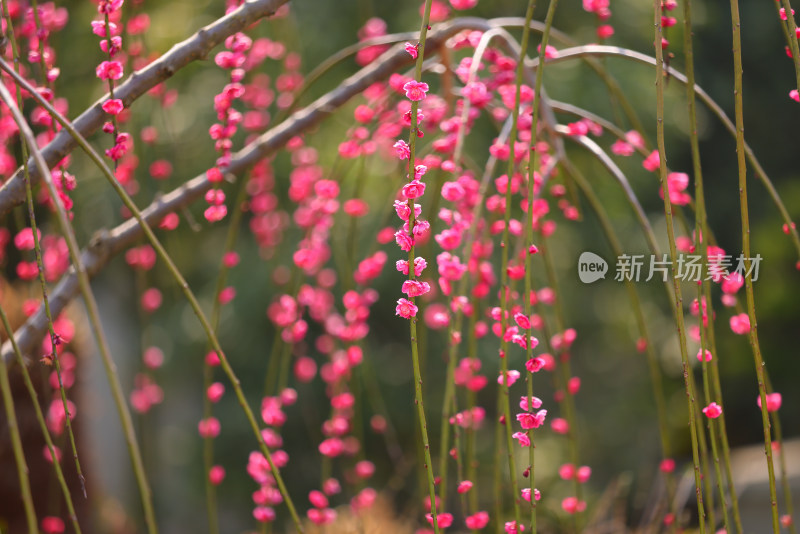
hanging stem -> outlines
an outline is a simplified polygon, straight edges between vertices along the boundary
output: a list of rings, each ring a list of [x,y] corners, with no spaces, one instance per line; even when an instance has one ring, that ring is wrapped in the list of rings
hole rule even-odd
[[[770,429],[769,414],[767,410],[764,364],[758,339],[750,253],[750,231],[747,196],[747,172],[744,147],[743,101],[742,90],[742,71],[741,24],[739,12],[738,0],[730,0],[731,9],[733,40],[735,115],[736,125],[736,146],[738,167],[740,207],[742,231],[742,252],[745,268],[745,285],[748,317],[750,321],[749,338],[753,354],[761,403],[762,422],[769,481],[773,533],[778,534],[780,529],[772,450],[772,442]],[[791,17],[791,9],[787,1],[783,2],[789,9],[786,16]],[[795,52],[795,60],[800,59]]]
[[[688,355],[680,281],[677,276],[677,251],[671,205],[668,188],[664,131],[664,70],[662,46],[661,0],[654,0],[655,47],[656,59],[657,138],[659,158],[659,177],[664,195],[664,205],[671,259],[671,267],[674,295],[674,308],[678,332],[685,386],[688,399],[688,410],[691,439],[700,533],[705,534],[705,512],[703,504],[702,487],[698,446],[698,426],[695,416],[695,394],[692,381],[689,375],[691,371]]]
[[[66,129],[102,172],[139,224],[143,232],[178,284],[196,315],[213,349],[219,356],[221,365],[233,387],[238,401],[241,406],[259,444],[260,450],[267,460],[279,490],[288,508],[297,529],[301,534],[304,532],[295,508],[279,472],[272,459],[272,455],[265,443],[254,415],[241,388],[240,383],[226,357],[209,321],[202,310],[194,294],[178,269],[142,216],[141,212],[116,179],[106,163],[71,124],[40,96],[21,78],[10,72],[18,83],[33,93],[34,98]],[[125,429],[127,419],[130,423],[130,415],[124,402],[121,392],[114,395],[118,405],[124,407],[127,417],[120,416]],[[40,153],[36,150],[33,154],[38,166],[42,167],[45,178],[50,178],[49,173]],[[88,279],[81,263],[74,258],[73,262],[79,275],[79,281],[85,279],[88,288]],[[132,446],[138,451],[131,424],[130,433],[125,433],[132,441]],[[0,67],[8,72],[7,64],[0,57]],[[108,359],[107,370],[113,372],[113,363]],[[0,95],[8,94],[5,88],[0,85]],[[86,306],[90,313],[90,320],[93,314],[89,308],[89,299]],[[91,297],[91,302],[95,304],[94,310],[96,314],[96,304]],[[114,380],[118,385],[118,379],[114,373]],[[145,477],[142,469],[140,477]],[[46,180],[49,185],[52,180]]]
[[[726,433],[724,406],[721,391],[713,332],[713,304],[711,298],[711,282],[703,275],[708,258],[708,245],[710,234],[707,223],[702,170],[697,129],[693,44],[692,33],[691,0],[684,0],[684,45],[686,77],[687,105],[690,124],[690,139],[695,185],[695,234],[701,258],[701,274],[703,281],[698,293],[701,338],[702,366],[706,404],[711,403],[711,392],[714,399],[723,409],[723,413],[715,420],[709,420],[709,430],[711,438],[715,469],[726,532],[730,532],[725,494],[719,469],[718,440],[722,448],[734,521],[738,533],[742,534],[742,529],[737,497],[734,486],[730,463],[730,451]],[[709,368],[705,358],[705,351],[710,344],[713,359]],[[709,371],[711,375],[711,391],[709,391]],[[717,427],[720,435],[716,435]]]
[[[32,382],[23,356],[14,336],[9,334],[9,339],[23,378],[23,381],[30,396],[36,418],[45,440],[48,452],[53,460],[53,464],[66,505],[73,528],[77,534],[81,534],[80,528],[70,492],[66,482],[60,462],[56,460],[56,449],[46,423],[35,388]],[[0,306],[0,319],[7,333],[12,332],[7,316],[4,310]],[[5,363],[0,362],[5,367]]]
[[[498,423],[504,426],[506,439],[507,457],[512,494],[512,499],[515,519],[517,526],[521,525],[521,518],[519,502],[520,496],[518,487],[514,443],[512,436],[512,420],[510,410],[508,375],[508,343],[505,338],[508,322],[510,289],[508,272],[510,241],[509,227],[511,211],[511,186],[512,178],[515,168],[515,145],[517,140],[518,122],[520,107],[522,79],[529,38],[529,24],[525,24],[523,33],[518,60],[517,59],[515,102],[512,112],[512,125],[508,140],[510,152],[508,159],[505,202],[504,226],[501,243],[502,253],[500,294],[501,303],[500,357],[502,382],[499,388],[498,400],[502,409],[504,423]],[[531,20],[535,2],[530,0],[526,14],[526,20]],[[501,500],[499,494],[495,497]],[[500,471],[498,464],[495,468]]]
[[[531,257],[533,252],[527,248],[533,246],[533,211],[535,173],[538,163],[536,148],[538,137],[538,126],[545,61],[541,61],[537,71],[534,95],[533,115],[531,129],[531,145],[529,154],[527,199],[529,204],[527,209],[528,219],[525,232],[524,255],[524,270],[525,274],[523,299],[525,315],[530,322],[531,312],[532,272]],[[528,453],[529,471],[530,506],[530,527],[533,534],[537,532],[536,500],[535,495],[535,454],[534,429],[529,429],[530,444]],[[555,11],[559,0],[551,0],[548,9],[546,16],[539,57],[545,57]],[[527,383],[528,409],[533,411],[533,373],[527,371]],[[533,358],[532,327],[530,323],[526,333],[526,357],[528,361]],[[529,11],[526,15],[525,31],[529,28],[535,3],[531,0],[529,4]],[[508,157],[513,158],[513,147],[512,154]]]
[[[27,466],[15,411],[8,371],[8,367],[4,362],[0,362],[0,390],[3,400],[15,463],[20,486],[20,496],[23,502],[28,531],[33,534],[39,534],[37,519],[32,496]],[[7,320],[4,312],[0,312],[5,324]],[[13,331],[6,328],[10,335],[13,340]],[[53,462],[58,463],[54,456]]]
[[[203,455],[207,512],[209,534],[219,534],[218,508],[215,485],[211,482],[210,473],[213,466],[214,446],[213,438],[206,436],[203,440]],[[223,258],[230,252],[234,250],[243,213],[241,206],[247,195],[246,181],[242,181],[233,208],[233,214],[230,221],[223,254]],[[219,297],[225,285],[229,269],[223,261],[220,267],[214,294],[211,322],[214,332],[218,332],[222,304]],[[204,359],[203,372],[203,418],[207,419],[212,416],[212,404],[207,393],[213,379],[213,368]]]
[[[426,418],[424,410],[417,330],[417,317],[413,315],[410,319],[410,338],[415,391],[415,400],[424,456],[424,469],[427,475],[428,488],[433,525],[435,534],[440,532],[437,515],[436,495]],[[424,60],[425,44],[430,16],[432,0],[426,0],[420,34],[417,59],[414,79],[421,82],[422,66]],[[411,180],[415,175],[415,155],[418,126],[417,122],[418,112],[418,101],[412,101],[411,110],[411,122],[409,140],[410,155],[408,162],[408,176]],[[408,257],[409,269],[409,280],[415,280],[414,268],[415,250],[412,237],[412,244],[410,248]],[[414,200],[410,199],[408,203],[410,208],[409,231],[412,236],[416,222]],[[412,296],[409,300],[414,303],[416,299]]]

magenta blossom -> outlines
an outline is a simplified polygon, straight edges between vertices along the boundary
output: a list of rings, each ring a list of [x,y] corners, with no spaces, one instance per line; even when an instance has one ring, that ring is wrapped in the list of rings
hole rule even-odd
[[[418,82],[413,80],[404,84],[403,89],[407,98],[412,101],[420,101],[424,99],[429,88],[428,84],[423,82]]]
[[[416,316],[418,311],[418,307],[408,300],[403,298],[397,300],[396,314],[404,318],[408,318]]]

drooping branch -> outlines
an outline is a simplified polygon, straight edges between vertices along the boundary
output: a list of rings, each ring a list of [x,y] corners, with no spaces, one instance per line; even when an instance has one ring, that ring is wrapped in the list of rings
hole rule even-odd
[[[386,78],[392,73],[413,61],[410,55],[400,46],[388,51],[377,60],[347,79],[338,87],[292,115],[286,120],[263,134],[234,155],[229,166],[224,169],[227,175],[236,175],[242,173],[262,159],[272,154],[283,146],[293,137],[311,128],[373,83]],[[129,219],[111,230],[99,231],[82,252],[81,260],[90,278],[100,272],[110,259],[124,250],[142,235],[142,230],[135,219]],[[189,205],[201,197],[211,186],[204,173],[188,181],[181,186],[157,199],[141,212],[148,225],[155,226],[169,213]],[[47,322],[43,312],[37,311],[13,334],[23,354],[29,355],[35,349],[47,327]],[[431,31],[427,39],[429,50],[436,50],[446,39],[462,30],[486,28],[488,23],[483,19],[473,18],[462,18],[438,26]],[[58,315],[78,293],[78,279],[72,267],[51,292],[50,304],[53,315]],[[2,360],[8,363],[14,355],[9,341],[2,345]],[[71,149],[78,146],[70,137]]]
[[[115,88],[114,97],[122,100],[126,108],[152,88],[169,78],[182,68],[194,61],[205,58],[213,48],[220,44],[229,36],[248,27],[255,22],[271,15],[289,0],[249,0],[237,9],[198,31],[187,39],[175,45],[161,57],[141,70],[133,72],[124,82]],[[86,138],[97,131],[109,117],[102,109],[100,105],[110,97],[107,93],[73,121],[73,126]],[[0,187],[0,216],[26,200],[21,166],[8,181]],[[46,163],[51,167],[59,162],[76,148],[77,144],[67,132],[63,130],[41,151]],[[40,172],[31,158],[29,162],[30,178],[34,184],[40,179]]]

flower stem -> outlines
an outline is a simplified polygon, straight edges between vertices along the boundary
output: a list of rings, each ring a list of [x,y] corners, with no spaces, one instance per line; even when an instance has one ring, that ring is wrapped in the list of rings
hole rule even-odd
[[[773,533],[778,534],[780,529],[772,450],[769,416],[767,409],[764,364],[758,339],[750,253],[750,231],[747,194],[747,172],[744,147],[744,130],[743,113],[741,25],[738,0],[730,0],[733,37],[734,85],[736,132],[736,147],[738,168],[740,207],[742,231],[742,252],[745,268],[745,283],[747,310],[750,322],[749,338],[753,354],[761,403],[762,422],[769,481]],[[787,16],[792,17],[789,3],[784,0],[784,4],[788,6]],[[795,51],[795,61],[799,59]]]
[[[9,340],[11,344],[23,377],[23,381],[30,396],[36,417],[45,440],[50,457],[54,459],[52,463],[56,472],[56,476],[59,482],[73,528],[76,534],[81,534],[81,531],[69,489],[66,482],[60,462],[54,460],[57,458],[54,444],[46,423],[38,398],[37,393],[31,379],[21,351],[13,335],[9,335]],[[7,333],[13,332],[5,312],[0,306],[0,319]],[[5,362],[0,365],[6,366]]]
[[[535,173],[538,163],[536,148],[538,137],[538,125],[545,61],[541,61],[536,74],[535,94],[531,132],[531,145],[529,153],[528,172],[527,209],[528,219],[525,232],[524,255],[524,270],[525,274],[523,299],[525,316],[530,320],[531,314],[532,270],[531,259],[533,253],[527,249],[533,245],[533,227],[534,221],[533,212]],[[533,534],[537,533],[537,524],[535,490],[535,451],[534,430],[530,429],[529,435],[530,441],[528,461],[529,465],[530,513],[530,527]],[[544,58],[546,54],[552,23],[558,0],[551,0],[548,9],[546,16],[539,57]],[[533,411],[533,374],[529,371],[527,375],[527,383],[528,409]],[[533,356],[532,327],[529,323],[526,334],[526,357],[529,361]],[[526,16],[525,29],[527,33],[535,6],[535,0],[530,0]],[[513,149],[510,158],[513,157]]]
[[[430,501],[433,526],[435,534],[440,532],[437,515],[436,495],[429,441],[423,401],[422,382],[417,331],[417,317],[413,315],[410,319],[410,337],[415,393],[415,400],[424,456],[424,467],[427,477],[428,489]],[[426,0],[420,32],[417,59],[414,78],[418,83],[421,79],[425,48],[425,42],[429,25],[432,0]],[[408,176],[411,181],[415,175],[415,155],[418,126],[417,122],[418,112],[418,101],[412,101],[411,108],[411,121],[409,140],[410,155],[408,161]],[[408,202],[410,207],[409,230],[413,238],[413,232],[416,222],[414,200],[410,198]],[[409,280],[415,280],[414,268],[415,248],[412,242],[409,252]],[[409,300],[414,303],[416,299],[412,296]]]
[[[737,496],[735,491],[730,462],[730,451],[726,431],[724,408],[719,378],[718,365],[713,329],[713,303],[711,299],[711,283],[705,276],[698,294],[700,313],[701,351],[705,352],[706,348],[710,346],[713,359],[710,368],[711,380],[714,400],[723,408],[723,412],[716,421],[709,420],[709,429],[711,436],[718,487],[726,532],[730,532],[725,495],[719,470],[719,459],[716,447],[719,440],[723,453],[723,460],[726,472],[734,522],[737,533],[742,534],[742,529]],[[690,124],[690,139],[695,185],[695,233],[703,267],[707,264],[709,240],[711,236],[707,223],[702,170],[697,129],[695,84],[691,10],[691,0],[684,0],[684,46],[686,77],[687,105]],[[708,366],[703,356],[702,365],[706,403],[711,401],[708,382]],[[720,435],[715,436],[715,427],[718,427]],[[707,320],[708,327],[703,326]]]
[[[654,0],[655,49],[656,57],[656,97],[657,141],[659,157],[659,177],[664,195],[664,207],[670,251],[672,282],[674,294],[674,309],[678,334],[688,405],[689,424],[691,439],[700,533],[705,534],[705,512],[703,502],[698,443],[698,425],[696,420],[694,383],[690,376],[691,369],[688,358],[682,296],[679,278],[677,276],[677,253],[671,204],[667,179],[666,152],[664,134],[664,66],[662,45],[661,0]]]
[[[0,361],[0,391],[2,395],[7,421],[8,428],[19,481],[20,493],[24,508],[28,531],[33,534],[38,534],[37,518],[32,497],[28,472],[28,467],[26,462],[13,400],[8,373],[8,365]],[[6,330],[10,335],[13,340],[13,331],[7,328]],[[5,313],[1,312],[5,324],[7,322]],[[54,464],[58,461],[54,459]]]

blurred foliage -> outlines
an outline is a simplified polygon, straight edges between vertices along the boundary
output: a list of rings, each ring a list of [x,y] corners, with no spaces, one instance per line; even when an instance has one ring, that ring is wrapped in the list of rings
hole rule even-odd
[[[583,378],[577,401],[582,462],[593,467],[592,490],[599,493],[621,472],[634,473],[637,507],[646,499],[660,456],[650,382],[644,359],[635,351],[635,326],[623,286],[611,278],[588,287],[577,280],[576,263],[581,251],[591,250],[610,260],[612,254],[588,205],[582,201],[583,222],[559,221],[559,230],[549,242],[559,275],[559,289],[569,326],[579,331],[571,356],[574,374]],[[115,353],[125,385],[130,388],[144,343],[161,345],[168,358],[158,377],[167,397],[141,425],[156,504],[167,531],[200,531],[204,522],[201,447],[194,424],[201,416],[204,336],[163,266],[158,264],[146,283],[162,288],[165,305],[142,324],[133,304],[142,285],[118,257],[94,282],[104,298],[105,318],[115,336]],[[776,13],[767,2],[743,2],[745,135],[793,215],[800,212],[796,141],[797,105],[786,96],[794,81],[793,65],[785,56]],[[800,435],[800,391],[793,384],[800,371],[797,353],[800,284],[795,254],[770,199],[751,174],[749,190],[753,251],[763,257],[755,294],[762,348],[776,390],[783,393],[782,421],[786,438]],[[214,122],[212,99],[227,80],[210,59],[187,66],[165,84],[178,93],[177,103],[164,110],[153,97],[136,101],[130,131],[154,124],[162,136],[152,147],[136,142],[141,170],[160,157],[171,160],[174,176],[161,184],[143,178],[136,199],[140,206],[214,164],[215,154],[206,130]],[[258,406],[275,331],[264,313],[272,298],[283,290],[272,277],[280,267],[288,267],[299,235],[289,229],[275,255],[263,262],[244,222],[238,250],[243,260],[228,280],[238,293],[224,310],[220,325],[221,340],[253,406]],[[283,41],[302,56],[302,71],[307,73],[334,51],[356,42],[358,29],[372,15],[386,19],[389,32],[408,31],[418,26],[417,2],[295,0],[288,19],[262,22],[252,33]],[[381,296],[373,312],[365,353],[370,362],[360,381],[378,385],[405,451],[414,451],[413,396],[406,321],[393,317],[400,279],[390,264],[399,257],[393,245],[385,247],[391,261],[375,285]],[[734,140],[702,106],[698,117],[710,223],[722,248],[737,255],[741,238]],[[718,343],[731,445],[758,443],[762,439],[753,366],[746,337],[732,335],[727,326],[730,311],[717,304]],[[88,24],[95,14],[92,2],[69,0],[70,25],[52,38],[62,72],[56,91],[69,100],[71,118],[104,93],[92,72],[101,55]],[[696,70],[699,84],[733,117],[733,74],[727,4],[695,1],[694,5]],[[227,532],[248,527],[250,493],[256,488],[244,471],[247,456],[255,447],[233,395],[227,395],[215,410],[223,424],[216,455],[229,473],[220,497]],[[179,231],[161,234],[172,257],[209,310],[227,225],[207,226],[198,205],[182,215]],[[318,377],[313,384],[297,386],[302,401],[292,409],[284,435],[292,459],[285,471],[290,491],[303,508],[305,492],[319,484],[320,462],[315,451],[327,406]],[[675,331],[661,283],[638,283],[665,372],[674,441],[683,460],[689,456],[685,409]],[[223,13],[223,3],[206,0],[145,1],[153,25],[145,37],[147,48],[157,54]],[[75,152],[73,170],[78,178],[74,223],[84,244],[96,229],[120,223],[120,203],[82,154]],[[550,67],[544,82],[551,96],[586,108],[609,119],[613,117],[606,90],[586,65],[575,61]],[[628,253],[647,253],[645,242],[620,191],[605,170],[577,147],[567,145],[572,158],[590,180],[610,214]],[[375,157],[364,163],[371,214],[362,222],[356,261],[375,248],[372,230],[382,227],[402,171]],[[610,57],[602,63],[617,78],[648,129],[645,136],[655,139],[654,69]],[[630,0],[615,0],[611,22],[617,31],[610,43],[652,55],[652,4]],[[350,104],[308,135],[326,169],[342,180],[344,193],[353,189],[358,171],[353,164],[337,162],[337,147],[351,123]],[[672,80],[667,86],[667,159],[672,170],[691,172],[684,88]],[[445,335],[424,331],[426,392],[434,450],[438,450],[438,413],[444,384]],[[415,485],[392,479],[393,466],[409,481],[416,475],[416,465],[392,466],[380,437],[369,436],[366,446],[378,466],[375,488],[389,481],[401,507],[409,501]],[[620,162],[661,236],[665,236],[656,176],[641,169],[639,157]],[[577,0],[561,0],[554,26],[581,43],[594,42],[594,21]],[[546,488],[566,456],[558,439],[545,436],[537,445],[537,483]],[[304,104],[335,87],[358,68],[351,59],[335,67],[306,94]],[[524,5],[516,0],[484,0],[469,16],[523,16]],[[275,158],[276,194],[287,203],[289,156],[279,153]],[[487,376],[495,376],[497,345],[490,335],[477,346]],[[491,470],[491,423],[486,420],[486,440],[480,442],[481,472],[489,485]],[[471,153],[481,166],[495,127],[487,120]],[[669,30],[673,68],[683,71],[681,24]],[[552,399],[552,386],[544,378],[535,385],[539,397]],[[280,72],[281,63],[267,61],[260,70],[274,77]],[[493,407],[495,392],[490,386],[478,400]],[[298,346],[294,353],[315,355],[314,347]],[[686,303],[694,297],[694,285],[684,285]],[[542,263],[536,263],[538,286],[544,285]],[[563,498],[556,483],[547,497]],[[546,2],[540,2],[535,17],[543,19]],[[94,140],[103,147],[108,141],[100,133]],[[228,185],[225,192],[234,199],[236,187]],[[344,238],[334,229],[334,244]]]

